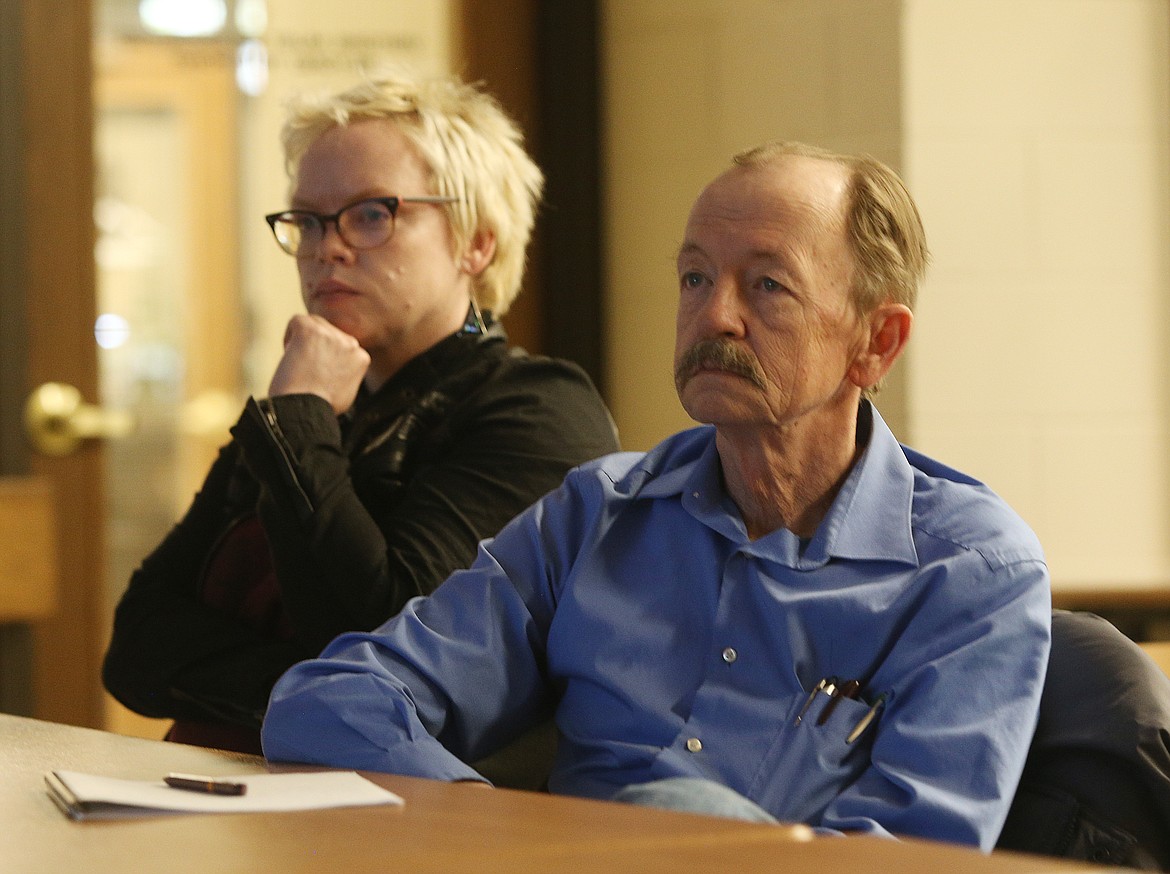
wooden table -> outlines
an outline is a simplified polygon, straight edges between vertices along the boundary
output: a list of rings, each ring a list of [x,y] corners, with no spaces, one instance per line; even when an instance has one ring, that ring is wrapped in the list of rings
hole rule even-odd
[[[368,773],[369,778],[406,798],[405,808],[378,807],[276,814],[162,815],[115,821],[72,822],[62,815],[44,791],[43,774],[57,768],[139,779],[157,779],[171,769],[218,775],[288,770],[251,757],[0,715],[0,872],[63,872],[135,874],[142,872],[311,872],[445,872],[615,872],[680,874],[729,870],[821,874],[832,871],[970,874],[1093,870],[1058,860],[998,853],[989,857],[972,850],[918,841],[893,841],[862,837],[802,839],[802,829],[752,824],[600,802]]]

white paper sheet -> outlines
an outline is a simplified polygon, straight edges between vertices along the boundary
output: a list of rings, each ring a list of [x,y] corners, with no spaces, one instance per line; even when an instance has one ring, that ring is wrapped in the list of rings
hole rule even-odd
[[[216,775],[216,779],[247,784],[246,794],[236,796],[207,794],[168,787],[163,781],[128,780],[59,769],[45,775],[49,793],[66,814],[75,819],[126,817],[162,812],[262,812],[306,810],[369,805],[403,805],[402,797],[380,787],[353,771],[338,771],[230,776]]]

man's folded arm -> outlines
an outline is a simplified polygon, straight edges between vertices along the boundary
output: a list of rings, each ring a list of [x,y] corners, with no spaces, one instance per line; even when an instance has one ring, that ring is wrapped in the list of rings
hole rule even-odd
[[[545,646],[552,609],[545,571],[560,561],[540,547],[551,504],[565,503],[563,491],[524,512],[493,540],[483,543],[473,568],[455,573],[430,596],[412,599],[401,613],[371,633],[345,633],[330,644],[317,659],[296,664],[274,687],[262,733],[265,755],[271,759],[315,763],[451,780],[479,778],[463,761],[475,761],[495,751],[550,714],[551,702],[546,673]]]
[[[479,774],[447,750],[421,723],[410,694],[374,654],[379,644],[372,634],[352,634],[339,637],[320,659],[303,662],[293,667],[278,683],[273,692],[262,732],[264,754],[269,760],[300,762],[448,780],[482,779]]]

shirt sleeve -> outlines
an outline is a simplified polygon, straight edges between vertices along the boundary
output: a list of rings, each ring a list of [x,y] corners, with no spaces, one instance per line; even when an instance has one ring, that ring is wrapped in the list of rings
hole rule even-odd
[[[546,644],[555,599],[553,589],[572,546],[547,539],[541,524],[556,492],[511,522],[496,538],[483,544],[472,568],[454,574],[429,597],[412,599],[401,613],[372,633],[348,633],[334,640],[317,659],[295,665],[274,687],[262,732],[264,752],[269,759],[315,763],[447,780],[482,779],[467,763],[497,749],[549,715],[555,702],[547,681]],[[573,525],[554,525],[557,530],[581,530]]]
[[[960,560],[937,568],[922,581],[923,601],[872,681],[888,698],[873,729],[869,767],[828,806],[819,825],[823,830],[917,836],[978,846],[989,852],[999,835],[1020,778],[1036,722],[1049,651],[1051,614],[1049,577],[1042,561],[1020,561],[989,571],[981,556],[971,551]]]

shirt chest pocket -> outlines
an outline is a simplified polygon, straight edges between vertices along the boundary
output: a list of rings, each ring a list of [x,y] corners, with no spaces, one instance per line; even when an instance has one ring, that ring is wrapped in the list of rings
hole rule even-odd
[[[868,767],[872,735],[882,704],[845,696],[819,689],[793,698],[785,719],[777,726],[748,792],[750,797],[783,821],[817,822],[830,802]]]

